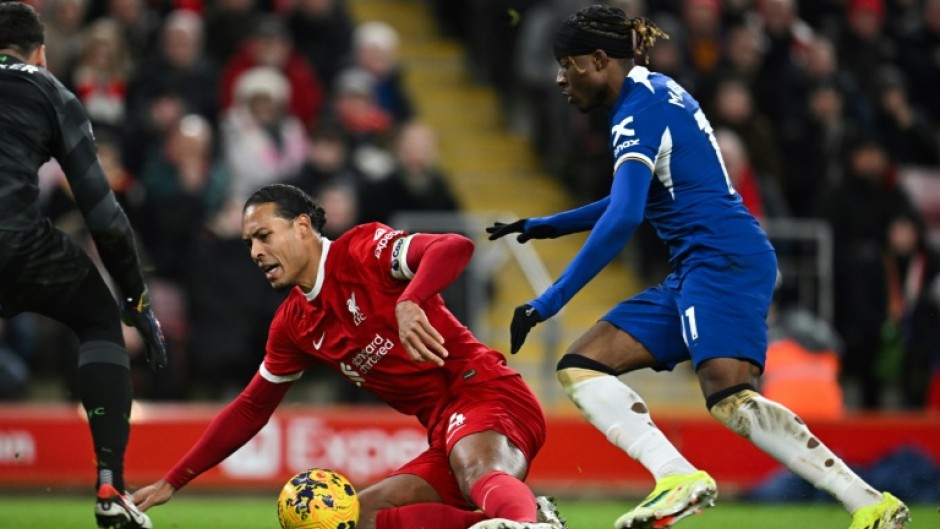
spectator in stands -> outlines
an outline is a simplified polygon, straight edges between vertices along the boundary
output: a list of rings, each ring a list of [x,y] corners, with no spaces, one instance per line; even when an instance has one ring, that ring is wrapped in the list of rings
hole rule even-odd
[[[457,200],[448,183],[446,177],[439,167],[435,133],[428,125],[420,122],[410,122],[401,128],[396,141],[396,168],[388,178],[367,186],[364,192],[362,211],[363,218],[388,223],[394,213],[406,211],[457,211],[459,207]]]
[[[324,227],[323,235],[334,241],[359,222],[359,198],[356,189],[350,182],[332,182],[320,189],[317,199],[330,219],[330,228]]]
[[[394,117],[377,102],[375,87],[376,81],[374,76],[361,68],[354,67],[344,70],[337,78],[329,118],[341,126],[352,146],[357,147],[368,144],[379,146],[385,146],[394,133]]]
[[[885,65],[876,74],[880,91],[877,99],[876,126],[892,159],[902,165],[936,166],[940,161],[938,150],[937,130],[927,119],[927,111],[910,101],[903,72],[891,65]]]
[[[940,254],[927,244],[923,221],[914,211],[904,210],[893,216],[888,225],[885,267],[888,306],[886,323],[882,333],[882,347],[877,368],[881,379],[887,383],[895,383],[900,389],[903,406],[913,409],[921,409],[925,406],[931,370],[931,358],[940,359],[937,355],[940,350],[940,310],[932,296],[935,284],[940,284]]]
[[[109,19],[99,19],[86,30],[76,64],[71,67],[67,78],[63,77],[63,81],[76,95],[82,103],[96,131],[107,131],[117,133],[123,128],[126,111],[126,98],[127,88],[133,65],[127,53],[127,47],[118,26]]]
[[[758,4],[758,14],[763,27],[766,46],[764,58],[754,92],[760,110],[771,119],[778,129],[786,130],[794,126],[793,120],[800,117],[794,115],[793,109],[802,107],[802,100],[796,88],[796,84],[799,78],[799,65],[803,60],[806,47],[813,34],[813,30],[799,16],[796,0],[764,0]]]
[[[722,30],[721,26],[722,8],[720,0],[682,0],[682,21],[684,25],[684,38],[686,61],[694,72],[697,78],[705,78],[719,67],[722,49]]]
[[[800,77],[797,83],[801,105],[800,110],[794,109],[797,113],[806,112],[807,100],[813,86],[823,83],[829,83],[836,87],[842,96],[844,111],[849,118],[865,125],[870,125],[873,119],[873,103],[861,89],[854,73],[843,69],[839,68],[840,61],[831,40],[824,36],[818,34],[809,39],[805,52],[805,59],[799,72]],[[795,131],[787,131],[791,134]]]
[[[733,129],[716,129],[715,136],[724,164],[725,169],[732,184],[748,210],[759,222],[763,222],[765,209],[761,191],[761,183],[758,179],[755,168],[751,163],[744,143],[739,135]]]
[[[890,161],[883,147],[874,138],[862,138],[854,143],[848,152],[846,173],[841,183],[822,198],[826,206],[823,211],[832,228],[834,243],[834,286],[835,327],[845,341],[844,374],[859,386],[861,393],[861,405],[868,409],[877,409],[882,403],[883,385],[875,370],[875,363],[881,348],[881,330],[886,320],[888,303],[884,269],[885,238],[891,218],[901,212],[912,211],[913,207],[904,192],[897,184]]]
[[[81,49],[84,35],[83,28],[88,0],[51,0],[45,4],[43,17],[46,35],[46,45],[47,69],[62,80],[67,70],[75,59],[77,51]]]
[[[713,107],[708,114],[715,128],[726,127],[734,131],[744,143],[747,157],[756,171],[772,179],[778,187],[783,180],[783,172],[777,145],[778,141],[774,133],[773,127],[767,117],[759,112],[755,106],[752,95],[744,81],[730,76],[717,84]]]
[[[162,17],[144,0],[108,0],[104,15],[118,24],[128,47],[127,52],[133,63],[138,64],[144,60],[153,49],[161,28],[161,23],[165,23],[167,19]]]
[[[221,205],[228,182],[226,168],[214,155],[214,133],[208,121],[197,115],[191,114],[184,117],[170,130],[160,149],[153,150],[144,165],[140,180],[144,188],[147,222],[140,225],[142,239],[151,252],[157,276],[178,283],[182,283],[187,268],[191,266],[188,251],[192,247],[196,231],[192,227],[201,225],[211,212]]]
[[[373,21],[361,24],[355,28],[353,35],[353,50],[356,67],[360,68],[372,75],[374,79],[375,100],[381,108],[390,114],[396,123],[402,123],[410,119],[413,113],[412,104],[403,84],[402,72],[398,57],[399,37],[396,31],[386,22]]]
[[[321,188],[339,182],[344,182],[358,187],[362,178],[353,168],[350,158],[349,146],[343,131],[338,124],[328,121],[321,121],[309,134],[309,141],[307,158],[297,174],[292,180],[293,184],[312,195],[316,196]]]
[[[159,45],[141,65],[131,83],[127,103],[127,121],[125,129],[124,160],[130,170],[135,173],[140,171],[149,147],[155,144],[159,145],[169,129],[177,124],[185,114],[195,114],[205,117],[212,125],[216,123],[218,112],[217,92],[211,88],[218,85],[218,67],[205,53],[203,47],[203,26],[200,17],[193,12],[176,10],[167,15],[161,33]]]
[[[284,295],[272,290],[250,260],[245,258],[246,251],[241,236],[241,208],[243,204],[241,200],[228,200],[207,219],[202,230],[192,230],[197,241],[188,255],[185,282],[187,293],[187,318],[190,326],[186,349],[189,380],[200,383],[188,387],[189,393],[215,399],[231,400],[252,376],[260,363],[266,341],[268,324]]]
[[[699,82],[696,91],[696,96],[700,101],[707,102],[714,100],[714,95],[718,84],[728,78],[735,78],[746,84],[749,91],[753,91],[757,81],[763,59],[764,50],[762,44],[763,35],[760,27],[755,24],[739,22],[732,25],[724,32],[723,48],[719,63],[713,71]],[[678,33],[682,32],[681,27],[671,30]],[[656,66],[658,72],[660,67]]]
[[[838,41],[839,67],[853,76],[868,101],[876,101],[878,94],[877,76],[872,75],[872,67],[888,63],[895,59],[896,51],[894,44],[884,34],[885,5],[883,0],[848,0],[846,7],[846,23],[842,26]]]
[[[696,53],[707,55],[708,41],[699,42],[695,44],[687,44],[684,26],[679,18],[666,15],[661,17],[661,27],[665,31],[670,32],[670,39],[664,41],[648,52],[650,66],[681,83],[688,83],[682,85],[691,87],[698,93],[707,78],[697,71],[694,57]],[[708,66],[710,73],[714,74],[720,64],[716,66]],[[693,51],[690,47],[697,47]]]
[[[798,128],[791,134],[784,137],[781,152],[800,154],[798,156],[790,155],[783,158],[785,174],[782,186],[787,205],[792,214],[798,217],[812,217],[824,214],[820,210],[820,198],[841,181],[846,148],[853,140],[852,133],[860,129],[860,125],[845,115],[842,94],[832,81],[821,81],[810,88],[808,99],[808,114],[798,121]]]
[[[219,64],[225,64],[250,36],[260,15],[256,0],[216,0],[207,7],[205,17],[207,38],[206,43],[206,50],[209,56]]]
[[[300,120],[289,112],[288,107],[291,97],[292,89],[286,77],[277,69],[270,67],[257,67],[246,71],[239,77],[235,87],[235,103],[227,111],[222,120],[222,149],[230,177],[229,194],[234,199],[243,199],[259,186],[288,180],[297,173],[307,158],[307,139],[306,130]]]
[[[940,0],[923,0],[919,27],[903,39],[898,60],[910,79],[911,95],[915,103],[924,107],[929,112],[932,123],[940,123],[940,100],[937,96],[940,91],[940,64],[935,59],[940,53]]]
[[[267,14],[259,18],[252,34],[226,64],[222,75],[221,96],[222,109],[228,109],[237,103],[237,91],[236,87],[241,76],[250,69],[258,67],[272,68],[280,72],[287,80],[290,88],[287,108],[291,114],[306,126],[313,124],[319,118],[324,100],[324,92],[320,79],[310,64],[294,47],[289,31],[279,16],[275,14]]]
[[[519,21],[516,51],[513,62],[517,95],[513,102],[517,112],[523,114],[521,127],[531,140],[544,165],[552,172],[559,172],[570,157],[571,115],[563,98],[558,97],[553,82],[558,66],[551,52],[544,45],[571,8],[573,0],[547,0],[532,7]],[[590,6],[591,0],[576,0],[580,7]]]
[[[288,16],[287,23],[297,50],[308,60],[317,73],[324,87],[330,89],[334,84],[335,78],[342,66],[342,61],[347,60],[352,50],[353,23],[348,14],[344,0],[297,0]]]
[[[830,325],[810,311],[796,306],[781,306],[775,303],[768,316],[768,338],[767,359],[761,382],[761,393],[767,398],[784,405],[804,420],[827,419],[839,419],[845,415],[845,402],[839,378],[842,341]]]

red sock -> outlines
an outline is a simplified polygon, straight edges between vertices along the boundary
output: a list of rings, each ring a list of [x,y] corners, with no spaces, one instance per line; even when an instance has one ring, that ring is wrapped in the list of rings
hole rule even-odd
[[[434,503],[423,503],[382,510],[377,513],[376,529],[466,529],[479,522],[485,520],[487,516],[480,512],[464,510],[444,504]]]
[[[520,522],[535,522],[537,509],[534,495],[527,485],[513,476],[500,471],[493,471],[483,476],[472,485],[470,492],[470,498],[484,513],[489,518],[503,518]]]

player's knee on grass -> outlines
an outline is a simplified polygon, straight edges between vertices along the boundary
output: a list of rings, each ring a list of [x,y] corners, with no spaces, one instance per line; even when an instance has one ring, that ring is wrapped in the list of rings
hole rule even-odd
[[[760,402],[754,398],[760,396],[752,384],[740,384],[717,392],[707,397],[706,404],[710,414],[726,426],[740,435],[747,437],[751,427],[751,414],[741,412],[745,410],[760,407]]]
[[[597,377],[610,375],[614,376],[618,375],[614,370],[602,363],[575,353],[568,353],[561,358],[556,367],[556,375],[562,386],[570,396],[573,388],[581,382]]]

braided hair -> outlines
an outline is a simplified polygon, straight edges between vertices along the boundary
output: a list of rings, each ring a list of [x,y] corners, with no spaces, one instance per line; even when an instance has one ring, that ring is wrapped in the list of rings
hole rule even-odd
[[[598,49],[602,49],[614,58],[640,58],[648,64],[648,52],[658,39],[669,39],[668,35],[647,17],[627,17],[624,11],[617,7],[602,5],[594,5],[583,9],[571,15],[564,21],[555,38],[555,57],[589,54]]]
[[[322,233],[322,229],[326,221],[325,210],[308,194],[295,186],[284,184],[273,184],[261,188],[250,196],[246,202],[243,211],[254,205],[269,203],[275,204],[275,214],[279,217],[292,221],[299,215],[304,214],[310,218],[312,226],[318,233]]]

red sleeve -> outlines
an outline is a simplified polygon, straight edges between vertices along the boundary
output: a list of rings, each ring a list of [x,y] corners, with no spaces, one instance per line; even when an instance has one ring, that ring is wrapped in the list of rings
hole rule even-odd
[[[401,265],[403,278],[412,279],[397,301],[412,300],[420,305],[449,286],[463,271],[472,257],[474,246],[470,239],[456,234],[416,234],[404,239],[402,244],[407,246],[403,252],[405,257]],[[393,261],[393,274],[395,271],[395,265]]]
[[[220,412],[210,424],[200,439],[193,447],[163,478],[177,490],[202,473],[218,464],[249,441],[267,422],[291,385],[287,383],[276,384],[268,381],[258,372],[240,395]]]

